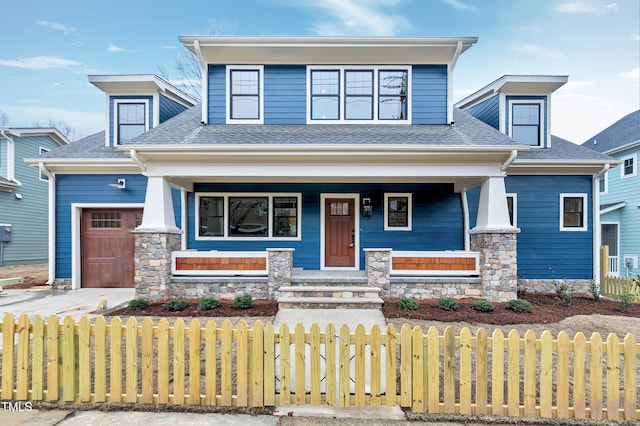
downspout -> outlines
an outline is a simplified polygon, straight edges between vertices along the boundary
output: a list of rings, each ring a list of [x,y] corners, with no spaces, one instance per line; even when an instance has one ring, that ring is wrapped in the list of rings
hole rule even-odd
[[[467,190],[461,192],[461,198],[463,214],[463,221],[464,243],[464,250],[469,252],[470,248],[470,236],[469,232],[470,228],[469,222],[469,209],[467,195]]]
[[[201,73],[201,108],[202,106],[201,115],[201,124],[208,124],[208,81],[208,77],[207,72],[208,68],[205,63],[200,44],[199,40],[194,40],[194,50],[198,59],[199,64]]]
[[[508,159],[502,164],[501,169],[502,172],[506,172],[506,171],[516,158],[518,153],[516,149],[512,150],[510,155]]]
[[[147,166],[146,165],[139,157],[136,150],[131,148],[130,152],[130,156],[132,160],[136,163],[141,170],[142,171],[146,171]]]
[[[456,47],[455,51],[450,62],[447,67],[447,124],[453,124],[453,83],[452,79],[453,75],[453,71],[460,55],[461,55],[463,46],[461,41],[458,41]]]
[[[55,207],[56,203],[55,192],[55,175],[45,167],[44,162],[39,162],[38,165],[39,171],[48,177],[48,250],[49,254],[48,263],[48,279],[47,284],[50,285],[54,284],[56,273],[55,267],[56,251],[55,243],[56,235],[56,228]]]
[[[9,181],[17,183],[20,186],[22,186],[21,182],[15,178],[15,143],[13,137],[9,135],[8,131],[4,130],[0,130],[0,134],[7,140],[7,178]]]
[[[603,266],[600,261],[601,230],[600,213],[599,183],[599,179],[610,169],[610,164],[606,163],[600,171],[594,174],[592,191],[593,195],[593,242],[594,274],[593,279],[598,287],[600,289],[600,272]],[[606,266],[608,269],[608,264]]]

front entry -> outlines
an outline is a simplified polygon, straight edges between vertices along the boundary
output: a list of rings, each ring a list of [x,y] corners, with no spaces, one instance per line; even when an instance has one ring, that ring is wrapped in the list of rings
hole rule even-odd
[[[356,216],[355,207],[356,203],[354,198],[325,198],[324,205],[324,226],[325,232],[324,267],[355,267],[356,241]]]
[[[82,287],[125,287],[134,288],[134,265],[135,237],[130,231],[141,223],[142,209],[106,209],[87,209],[83,210],[81,219]]]

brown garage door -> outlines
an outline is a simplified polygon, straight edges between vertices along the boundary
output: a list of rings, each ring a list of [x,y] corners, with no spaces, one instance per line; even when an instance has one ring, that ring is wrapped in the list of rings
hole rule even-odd
[[[82,228],[81,232],[82,244],[82,287],[134,287],[134,253],[135,237],[129,232],[141,223],[142,209],[84,209],[82,216]]]

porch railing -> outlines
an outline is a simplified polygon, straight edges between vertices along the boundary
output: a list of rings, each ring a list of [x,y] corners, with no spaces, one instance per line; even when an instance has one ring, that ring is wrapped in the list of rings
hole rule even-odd
[[[609,256],[608,259],[608,269],[609,275],[614,276],[619,276],[619,257],[617,256]]]

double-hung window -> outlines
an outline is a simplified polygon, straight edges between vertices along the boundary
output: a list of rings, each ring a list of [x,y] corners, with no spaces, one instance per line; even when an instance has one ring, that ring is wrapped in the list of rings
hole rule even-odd
[[[308,122],[372,123],[371,122],[409,123],[410,100],[409,95],[410,67],[390,67],[386,66],[370,67],[353,66],[344,68],[312,66],[308,68]]]
[[[585,231],[588,229],[587,212],[587,194],[560,194],[560,231]]]
[[[149,130],[149,126],[147,118],[148,105],[148,101],[115,101],[116,117],[116,139],[118,144],[125,144],[137,136]]]
[[[384,193],[384,231],[412,231],[412,193]]]
[[[229,194],[223,193],[217,194],[203,193],[196,195],[196,200],[198,222],[196,239],[233,239],[238,240],[257,239],[280,239],[285,240],[300,239],[301,203],[301,194],[237,193]]]
[[[637,153],[629,156],[621,158],[622,162],[620,171],[621,175],[620,178],[623,179],[636,176],[637,174]]]
[[[227,68],[227,79],[229,86],[227,99],[228,123],[262,124],[263,120],[263,67],[258,67],[231,66]]]
[[[537,102],[511,102],[511,129],[510,136],[522,144],[533,146],[542,146],[541,107],[543,103]]]

